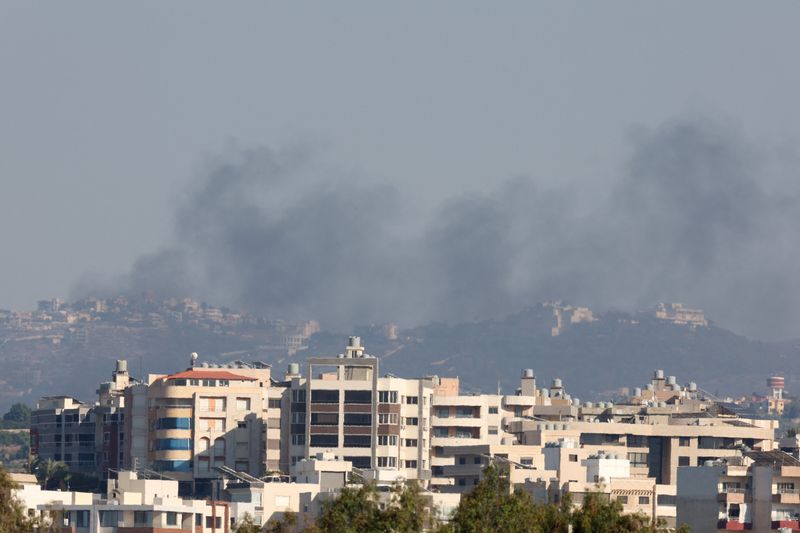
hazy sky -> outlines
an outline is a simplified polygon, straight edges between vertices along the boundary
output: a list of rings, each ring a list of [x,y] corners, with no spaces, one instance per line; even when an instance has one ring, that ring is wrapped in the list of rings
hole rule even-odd
[[[741,195],[793,197],[800,135],[799,2],[725,2],[599,2],[582,4],[522,2],[134,2],[0,2],[0,308],[32,308],[37,298],[69,295],[79,278],[124,276],[141,257],[187,239],[186,225],[220,222],[200,211],[187,215],[209,175],[227,159],[251,150],[312,154],[295,156],[311,163],[287,175],[315,190],[321,174],[329,184],[346,183],[355,209],[389,185],[404,214],[390,220],[390,233],[418,226],[428,249],[452,241],[451,214],[473,196],[500,205],[515,199],[507,184],[518,178],[561,197],[569,191],[568,221],[551,212],[548,224],[580,226],[582,213],[611,217],[622,208],[612,196],[627,194],[626,179],[643,174],[641,158],[661,142],[695,153],[674,136],[687,124],[700,144],[722,137],[725,177],[748,165]],[[714,224],[746,234],[753,244],[740,261],[762,250],[768,269],[745,269],[740,295],[737,274],[706,292],[672,290],[688,278],[679,276],[660,289],[657,280],[631,297],[615,298],[619,285],[565,295],[597,305],[635,306],[652,298],[683,299],[751,334],[790,336],[800,303],[799,287],[772,284],[766,293],[786,300],[771,312],[790,315],[776,328],[730,307],[767,302],[755,280],[768,275],[789,282],[795,247],[796,206],[757,201],[754,207],[735,196]],[[770,226],[751,231],[737,225],[740,208],[775,217]],[[518,292],[523,298],[496,301],[492,311],[542,295],[543,277]],[[714,277],[729,262],[726,254],[685,274]],[[313,219],[320,199],[301,192],[293,205]],[[701,175],[714,174],[719,150],[711,143],[712,162],[693,169]],[[243,299],[221,287],[206,293],[237,304]],[[418,297],[402,303],[404,320],[423,301]],[[633,210],[624,225],[635,225],[650,212]],[[719,245],[724,239],[716,234],[691,246]],[[519,279],[523,256],[506,275]],[[480,272],[452,290],[460,290],[481,279]],[[670,201],[680,210],[687,200],[677,194]],[[292,307],[293,314],[317,309],[308,305]],[[514,231],[515,218],[497,231]],[[781,244],[761,250],[776,235]],[[391,312],[378,312],[376,319],[392,318]],[[442,264],[457,270],[450,255]],[[636,206],[649,205],[636,192]],[[385,309],[394,295],[378,300]],[[369,215],[382,219],[381,205]],[[702,202],[692,214],[706,212]],[[602,209],[591,207],[604,196]]]

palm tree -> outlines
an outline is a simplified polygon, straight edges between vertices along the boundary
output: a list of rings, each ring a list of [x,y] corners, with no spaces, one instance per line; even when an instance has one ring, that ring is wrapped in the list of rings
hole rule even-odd
[[[31,469],[44,489],[47,490],[57,488],[67,488],[67,484],[70,478],[69,469],[68,465],[61,461],[55,461],[51,459],[43,460],[38,457],[32,462]]]

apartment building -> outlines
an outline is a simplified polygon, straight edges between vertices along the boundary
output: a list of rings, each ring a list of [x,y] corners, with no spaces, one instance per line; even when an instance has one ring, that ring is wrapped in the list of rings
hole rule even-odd
[[[216,467],[227,467],[256,476],[264,476],[268,470],[278,468],[280,460],[280,399],[270,407],[270,369],[268,365],[260,364],[232,363],[227,365],[195,364],[197,359],[193,355],[191,367],[184,371],[168,375],[150,375],[146,392],[146,402],[133,403],[128,411],[133,423],[147,417],[147,466],[180,482],[181,494],[210,495],[212,480],[220,477]],[[134,456],[133,446],[129,455]]]
[[[287,389],[290,419],[288,424],[289,456],[291,460],[291,472],[299,460],[324,452],[333,454],[351,462],[354,468],[362,470],[374,469],[379,478],[384,477],[426,480],[430,478],[430,414],[434,385],[434,378],[404,379],[389,375],[380,377],[379,360],[365,353],[359,337],[350,337],[344,353],[334,358],[308,358],[306,378],[300,377],[297,367],[294,374],[288,376]]]
[[[118,479],[109,480],[103,495],[85,492],[43,490],[33,479],[15,479],[21,486],[13,491],[13,495],[21,504],[29,516],[38,516],[45,524],[54,526],[55,530],[65,533],[119,533],[123,532],[150,533],[190,532],[197,533],[231,533],[236,517],[231,514],[230,503],[182,499],[178,493],[178,483],[173,480],[140,478],[135,472],[124,471],[119,473]]]
[[[695,531],[734,531],[738,530],[771,531],[800,531],[800,461],[781,451],[745,452],[743,457],[721,461],[710,461],[703,465],[679,469],[677,489],[678,523],[686,523]]]
[[[62,461],[67,464],[71,472],[92,475],[97,475],[96,454],[96,423],[92,407],[68,396],[41,397],[31,415],[31,453],[42,460]]]

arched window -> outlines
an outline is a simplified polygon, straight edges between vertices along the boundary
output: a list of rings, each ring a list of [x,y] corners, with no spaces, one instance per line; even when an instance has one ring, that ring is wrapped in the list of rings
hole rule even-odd
[[[225,460],[225,441],[222,437],[215,439],[213,452],[214,460],[214,464],[224,464]]]
[[[199,439],[198,454],[202,455],[206,455],[209,453],[210,445],[210,439],[207,437],[203,437]]]

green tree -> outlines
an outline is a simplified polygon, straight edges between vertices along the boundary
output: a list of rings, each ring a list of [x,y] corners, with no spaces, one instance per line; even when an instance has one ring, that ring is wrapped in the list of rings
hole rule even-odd
[[[396,483],[393,488],[391,500],[382,513],[382,520],[385,528],[389,531],[407,533],[413,533],[421,531],[426,528],[430,529],[435,526],[430,501],[423,497],[421,487],[417,481],[413,480],[405,483]]]
[[[456,533],[487,533],[501,531],[512,533],[517,532],[544,532],[543,526],[546,510],[535,505],[528,494],[521,491],[512,492],[510,488],[507,469],[493,462],[484,469],[482,479],[471,492],[463,496],[459,505],[448,526],[441,530]],[[559,529],[548,529],[547,531],[559,531]]]
[[[642,514],[623,514],[622,504],[617,500],[610,501],[605,493],[598,492],[590,492],[585,495],[582,505],[573,511],[572,523],[574,533],[626,533],[647,532],[651,531],[651,519]]]
[[[30,519],[26,516],[23,506],[12,496],[12,490],[16,488],[16,484],[2,466],[0,466],[0,531],[4,532],[27,533],[32,533],[37,524],[35,520]]]
[[[8,412],[3,415],[3,420],[5,421],[22,422],[29,423],[31,416],[31,409],[27,405],[20,403],[16,403],[11,406]]]
[[[316,526],[323,531],[342,533],[360,533],[385,531],[382,513],[377,502],[378,498],[374,484],[368,483],[358,487],[344,487],[337,498],[324,502],[319,516],[316,521]]]
[[[255,523],[252,516],[248,513],[245,513],[244,517],[238,521],[233,529],[234,533],[262,533],[262,528]]]
[[[36,476],[39,482],[45,490],[62,489],[67,489],[67,483],[70,479],[69,469],[65,462],[55,461],[51,459],[43,460],[38,457],[32,462],[31,469]]]
[[[297,514],[291,511],[288,511],[279,519],[269,521],[265,528],[266,533],[288,533],[292,532],[297,524],[298,520]]]

